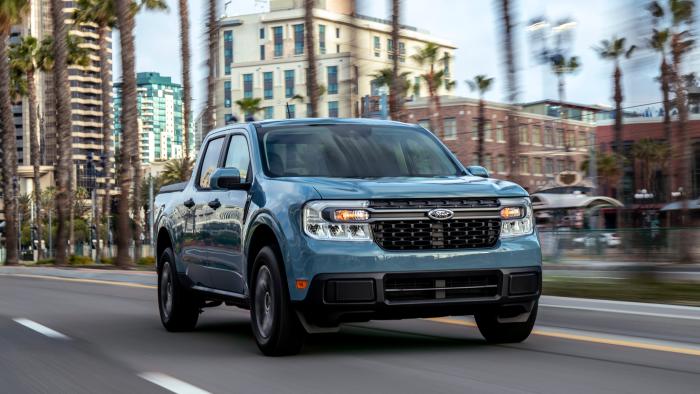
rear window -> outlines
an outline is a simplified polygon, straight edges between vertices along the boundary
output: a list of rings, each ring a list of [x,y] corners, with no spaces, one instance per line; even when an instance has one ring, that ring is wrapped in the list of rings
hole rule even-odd
[[[258,131],[266,174],[275,177],[317,177],[350,178],[407,177],[446,177],[463,175],[463,171],[449,155],[444,147],[431,135],[425,130],[410,126],[343,124],[323,125],[284,126],[264,126]]]

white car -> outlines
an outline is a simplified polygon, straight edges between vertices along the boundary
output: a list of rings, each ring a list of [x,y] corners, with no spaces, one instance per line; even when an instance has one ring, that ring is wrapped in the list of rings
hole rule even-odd
[[[600,233],[596,234],[589,234],[585,236],[572,239],[574,243],[579,244],[586,247],[594,247],[596,243],[596,237],[600,243],[608,247],[617,247],[622,243],[618,235],[614,233]]]

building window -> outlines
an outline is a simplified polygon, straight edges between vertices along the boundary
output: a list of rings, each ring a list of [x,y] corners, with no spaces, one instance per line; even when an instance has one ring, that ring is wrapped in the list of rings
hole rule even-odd
[[[304,24],[297,24],[293,26],[294,28],[294,55],[300,55],[304,53]]]
[[[479,119],[477,118],[473,118],[472,121],[471,133],[472,135],[472,140],[478,140],[478,129]]]
[[[506,173],[506,157],[503,155],[498,155],[497,159],[496,168],[497,172],[500,173]]]
[[[558,129],[556,130],[555,141],[555,145],[559,147],[563,147],[564,145],[564,130],[562,129]]]
[[[563,164],[562,160],[558,159],[554,161],[554,174],[557,174],[562,172],[563,170]]]
[[[244,98],[252,98],[253,96],[253,74],[243,74],[243,82]]]
[[[380,57],[381,43],[380,37],[378,36],[374,36],[373,38],[374,56],[376,57]]]
[[[294,70],[285,70],[284,72],[285,84],[285,97],[288,98],[292,98],[295,94],[295,74]]]
[[[496,140],[499,142],[505,142],[504,127],[504,123],[499,121],[498,123],[497,121],[496,132]]]
[[[260,60],[265,60],[265,45],[260,45]]]
[[[443,121],[443,125],[444,139],[447,140],[457,140],[457,125],[456,118],[445,118]]]
[[[224,32],[224,71],[225,75],[231,75],[231,63],[233,63],[233,33],[230,29]]]
[[[419,125],[425,129],[428,130],[430,130],[430,123],[429,119],[421,119],[419,120],[418,121],[418,125]]]
[[[265,37],[265,28],[260,28],[259,31],[259,37],[260,39],[264,39]]]
[[[545,126],[544,133],[544,144],[550,146],[554,145],[554,140],[552,127],[550,126]]]
[[[451,77],[450,76],[450,57],[448,53],[445,53],[445,57],[444,55],[442,59],[443,60],[443,64],[444,76],[447,78]]]
[[[274,107],[270,106],[268,106],[263,108],[264,115],[264,119],[273,119],[274,117]]]
[[[231,82],[229,81],[225,81],[224,84],[224,107],[227,108],[231,108],[232,106],[232,101]]]
[[[534,158],[533,161],[533,173],[539,175],[540,175],[543,173],[542,164],[542,159],[540,158]]]
[[[326,26],[324,25],[319,25],[319,48],[320,54],[325,54],[326,52],[326,32],[325,30]]]
[[[392,39],[387,39],[387,48],[388,58],[391,60],[393,60],[394,56],[394,44]]]
[[[402,64],[403,63],[405,62],[405,53],[406,55],[405,43],[403,42],[399,42],[399,60]]]
[[[264,99],[273,99],[273,73],[271,72],[264,72],[263,74],[264,90]]]
[[[329,102],[328,103],[328,116],[332,118],[336,118],[339,116],[338,107],[338,102],[336,101],[331,101]]]
[[[529,133],[528,126],[524,124],[519,125],[519,143],[522,144],[529,144]]]
[[[492,141],[492,132],[491,125],[492,125],[490,121],[486,121],[484,125],[484,139],[487,141]]]
[[[553,173],[553,159],[549,158],[546,158],[544,163],[544,165],[545,163],[544,174],[548,175],[552,175]]]
[[[489,153],[485,153],[487,154],[484,154],[483,162],[481,165],[486,168],[487,168],[490,172],[493,167],[492,164],[492,155]]]
[[[274,57],[279,57],[283,56],[283,29],[280,25],[276,27],[273,27],[273,33],[274,53]]]
[[[287,118],[290,119],[294,119],[296,115],[295,116],[296,111],[295,104],[288,104],[286,110],[287,108]]]
[[[336,38],[340,38],[340,28],[336,28]]]
[[[224,116],[224,120],[226,125],[234,123],[234,115],[232,114],[225,114]]]
[[[534,126],[536,127],[533,127],[532,139],[532,143],[537,145],[541,145],[542,143],[542,128],[540,127]]]
[[[328,94],[338,94],[338,70],[337,66],[328,66],[327,69],[327,77],[328,89],[327,87]]]
[[[306,108],[306,117],[308,118],[312,117],[312,108],[310,103],[307,103]]]
[[[519,159],[519,163],[520,173],[523,174],[529,174],[529,161],[527,157],[521,156]]]

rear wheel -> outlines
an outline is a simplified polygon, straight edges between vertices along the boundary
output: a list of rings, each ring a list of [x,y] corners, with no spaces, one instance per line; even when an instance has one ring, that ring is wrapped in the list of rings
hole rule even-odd
[[[487,311],[478,313],[474,316],[479,330],[484,338],[491,343],[518,343],[527,339],[531,333],[536,319],[538,307],[538,302],[535,302],[527,320],[523,322],[505,322],[499,321],[498,315],[498,311]]]
[[[252,329],[258,346],[263,353],[268,356],[277,356],[297,354],[302,348],[305,332],[291,304],[285,278],[285,273],[274,252],[270,247],[264,247],[257,255],[253,268],[251,286],[251,306],[250,311]]]
[[[174,257],[171,249],[167,248],[161,256],[161,267],[158,273],[158,298],[159,310],[162,324],[169,331],[188,331],[194,329],[198,320],[200,309],[200,303],[198,297],[181,285],[177,277],[177,272],[174,263]]]

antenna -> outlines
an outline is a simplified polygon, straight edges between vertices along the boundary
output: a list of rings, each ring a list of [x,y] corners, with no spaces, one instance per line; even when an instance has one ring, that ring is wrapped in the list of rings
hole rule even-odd
[[[286,109],[287,115],[287,119],[291,119],[291,112],[289,104],[289,102],[286,102]]]

